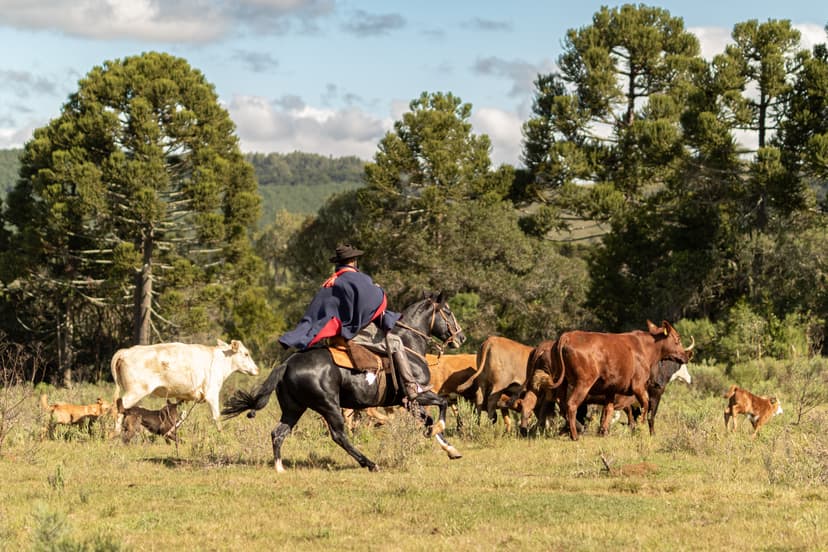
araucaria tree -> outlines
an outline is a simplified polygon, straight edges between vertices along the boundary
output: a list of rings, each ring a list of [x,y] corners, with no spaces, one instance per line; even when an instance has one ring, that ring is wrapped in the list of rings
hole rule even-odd
[[[119,324],[131,319],[133,343],[150,343],[153,327],[161,338],[198,335],[222,329],[228,319],[226,287],[215,284],[255,280],[257,261],[252,255],[248,232],[257,220],[260,200],[253,170],[240,153],[234,125],[205,76],[182,59],[158,52],[106,62],[85,75],[57,118],[35,132],[23,151],[20,179],[8,199],[7,220],[14,229],[12,239],[22,261],[16,275],[23,289],[48,291],[65,333],[83,318],[84,324]],[[123,340],[123,336],[110,335],[111,341]],[[88,321],[91,310],[96,313],[94,322]]]

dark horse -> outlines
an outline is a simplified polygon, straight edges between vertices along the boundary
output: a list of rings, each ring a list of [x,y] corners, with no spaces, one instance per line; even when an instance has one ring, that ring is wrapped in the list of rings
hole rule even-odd
[[[248,417],[252,417],[267,405],[275,389],[282,412],[280,422],[271,433],[275,467],[278,472],[284,472],[281,457],[281,444],[308,408],[317,412],[326,420],[332,439],[345,450],[363,467],[376,472],[377,466],[350,443],[345,432],[342,408],[359,409],[374,406],[402,405],[403,391],[389,384],[383,395],[378,397],[378,382],[364,373],[336,366],[326,348],[313,348],[306,351],[296,352],[272,371],[263,384],[251,392],[240,390],[226,400],[222,413],[228,418],[249,410]],[[400,336],[408,352],[411,369],[418,383],[425,388],[429,384],[430,374],[425,356],[432,335],[451,347],[459,347],[466,338],[442,294],[435,298],[433,294],[407,307],[392,331]],[[437,441],[452,459],[461,457],[458,451],[445,440],[442,433],[445,428],[446,400],[430,390],[419,394],[415,401],[418,406],[439,406],[438,428],[432,428]]]

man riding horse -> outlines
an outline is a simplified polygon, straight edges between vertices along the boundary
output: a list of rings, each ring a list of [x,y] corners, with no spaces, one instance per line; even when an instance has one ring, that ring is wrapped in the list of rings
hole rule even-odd
[[[295,347],[301,350],[306,350],[326,338],[341,336],[382,355],[389,353],[402,381],[407,400],[412,403],[419,394],[426,390],[415,381],[402,341],[398,335],[389,333],[402,315],[387,309],[387,298],[382,288],[373,282],[370,276],[357,269],[357,258],[365,253],[349,244],[341,244],[336,247],[334,255],[329,259],[335,266],[335,271],[323,284],[312,300],[296,328],[282,335],[278,340],[284,348]]]

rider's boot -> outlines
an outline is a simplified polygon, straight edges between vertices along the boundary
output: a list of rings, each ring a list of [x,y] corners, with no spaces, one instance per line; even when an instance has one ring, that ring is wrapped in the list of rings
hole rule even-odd
[[[403,385],[406,396],[409,402],[413,402],[421,392],[426,391],[415,380],[406,354],[402,352],[393,352],[393,358],[394,364],[397,368]]]

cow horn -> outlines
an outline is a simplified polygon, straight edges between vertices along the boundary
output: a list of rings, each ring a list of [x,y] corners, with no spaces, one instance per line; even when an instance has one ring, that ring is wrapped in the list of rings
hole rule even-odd
[[[685,351],[690,351],[694,348],[695,344],[695,341],[693,336],[691,334],[691,343],[686,349],[685,347]]]

